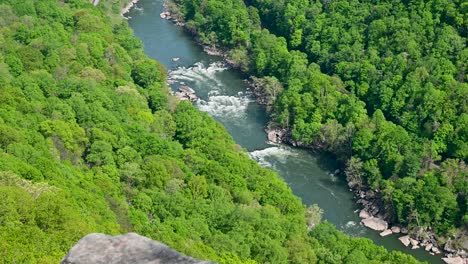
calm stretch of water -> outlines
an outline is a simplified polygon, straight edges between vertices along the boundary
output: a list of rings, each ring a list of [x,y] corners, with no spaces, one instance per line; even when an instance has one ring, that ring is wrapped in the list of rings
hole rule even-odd
[[[200,99],[196,104],[199,109],[208,113],[225,126],[237,143],[249,151],[254,159],[261,165],[276,170],[289,185],[297,196],[301,197],[303,202],[308,205],[316,203],[324,210],[324,219],[329,221],[349,235],[366,237],[372,239],[376,243],[384,246],[389,250],[400,250],[413,255],[420,260],[426,260],[432,263],[441,263],[439,259],[428,254],[423,249],[411,250],[403,246],[397,239],[396,235],[382,238],[375,232],[367,229],[359,224],[358,208],[344,181],[332,175],[333,167],[333,161],[324,157],[312,154],[307,151],[296,149],[283,145],[272,145],[267,143],[264,127],[267,122],[267,117],[264,109],[256,104],[246,87],[240,74],[223,66],[219,58],[205,54],[182,29],[168,21],[160,18],[159,14],[163,11],[162,0],[141,0],[133,10],[128,14],[131,18],[129,22],[135,33],[143,42],[146,53],[151,57],[163,63],[170,72],[169,77],[179,82],[184,82],[195,90]],[[181,58],[176,63],[171,60],[175,57]],[[172,88],[176,89],[179,84],[175,83]]]

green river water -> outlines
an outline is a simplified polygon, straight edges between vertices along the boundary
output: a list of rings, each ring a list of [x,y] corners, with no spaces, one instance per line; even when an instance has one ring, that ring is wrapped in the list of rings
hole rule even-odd
[[[178,27],[171,22],[160,18],[159,14],[163,11],[163,0],[142,0],[127,14],[130,18],[129,23],[133,29],[136,36],[142,40],[146,53],[151,57],[163,63],[170,72],[168,76],[176,82],[171,86],[174,90],[182,82],[193,88],[201,99],[195,104],[200,110],[208,113],[224,125],[237,143],[249,151],[253,159],[257,160],[259,164],[277,171],[294,192],[306,205],[317,204],[324,209],[324,219],[332,223],[344,232],[350,235],[370,238],[377,244],[383,246],[389,250],[399,250],[412,255],[418,259],[432,263],[442,263],[439,257],[435,257],[430,255],[422,249],[412,250],[403,246],[398,240],[398,235],[392,235],[385,237],[380,237],[378,232],[372,231],[362,226],[358,215],[359,208],[347,186],[345,180],[337,177],[331,173],[335,170],[334,160],[308,151],[294,148],[284,145],[268,144],[264,128],[267,122],[267,116],[263,107],[256,104],[243,81],[243,76],[239,73],[224,66],[220,57],[207,55],[203,51],[182,28]],[[172,61],[174,57],[181,58],[176,62]]]

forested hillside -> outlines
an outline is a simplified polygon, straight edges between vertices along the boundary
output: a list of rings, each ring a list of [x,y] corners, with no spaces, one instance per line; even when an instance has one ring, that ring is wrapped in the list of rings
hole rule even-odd
[[[446,1],[378,1],[356,0],[351,1],[263,0],[210,0],[206,1],[183,0],[177,1],[188,28],[206,45],[228,48],[230,60],[244,71],[259,77],[267,77],[263,83],[273,121],[280,127],[288,129],[293,140],[302,145],[333,153],[346,165],[346,174],[350,185],[356,188],[371,188],[379,192],[391,221],[412,227],[431,228],[440,236],[460,235],[468,224],[467,202],[468,184],[466,163],[468,159],[468,91],[467,79],[468,53],[467,43],[468,3],[460,0]]]
[[[104,1],[100,9],[83,0],[0,0],[0,263],[57,263],[80,238],[91,232],[115,234],[131,231],[159,240],[184,253],[197,258],[227,263],[341,263],[417,263],[412,257],[396,252],[388,253],[384,248],[373,245],[370,240],[349,238],[327,223],[317,225],[318,210],[307,209],[276,174],[257,165],[233,140],[221,125],[186,102],[179,102],[170,95],[166,84],[165,69],[143,53],[141,42],[134,37],[126,22],[117,18],[121,7]],[[308,234],[307,224],[317,226]]]

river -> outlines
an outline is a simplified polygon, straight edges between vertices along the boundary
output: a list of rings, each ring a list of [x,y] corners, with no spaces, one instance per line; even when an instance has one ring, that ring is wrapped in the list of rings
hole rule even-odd
[[[142,0],[127,14],[130,18],[129,23],[133,29],[136,36],[142,40],[146,53],[151,57],[161,62],[170,72],[168,76],[176,81],[171,88],[176,89],[180,82],[184,82],[195,90],[200,99],[195,105],[201,110],[208,113],[224,125],[237,143],[249,151],[252,157],[261,165],[275,170],[291,188],[295,195],[299,196],[306,205],[317,204],[324,209],[323,219],[332,223],[344,232],[350,235],[370,238],[377,244],[383,246],[389,250],[399,250],[412,255],[418,259],[432,263],[443,263],[439,257],[432,256],[422,249],[412,250],[403,246],[398,240],[398,235],[392,235],[381,238],[378,233],[361,226],[358,214],[359,208],[347,186],[345,180],[337,177],[332,174],[335,165],[332,159],[303,150],[283,145],[268,144],[264,128],[267,122],[267,116],[264,108],[256,104],[243,81],[243,76],[236,71],[223,66],[219,57],[207,55],[203,51],[182,28],[178,27],[171,22],[160,18],[159,14],[163,11],[162,0]],[[181,58],[175,62],[172,58]]]

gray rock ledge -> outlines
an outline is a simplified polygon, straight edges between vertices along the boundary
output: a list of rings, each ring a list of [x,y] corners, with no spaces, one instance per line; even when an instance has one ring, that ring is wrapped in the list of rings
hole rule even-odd
[[[148,264],[211,264],[214,262],[209,262],[197,260],[190,257],[184,256],[166,245],[134,233],[130,233],[123,235],[115,236],[111,236],[103,234],[94,233],[86,236],[79,241],[69,252],[61,262],[63,264],[119,264],[129,263]]]

